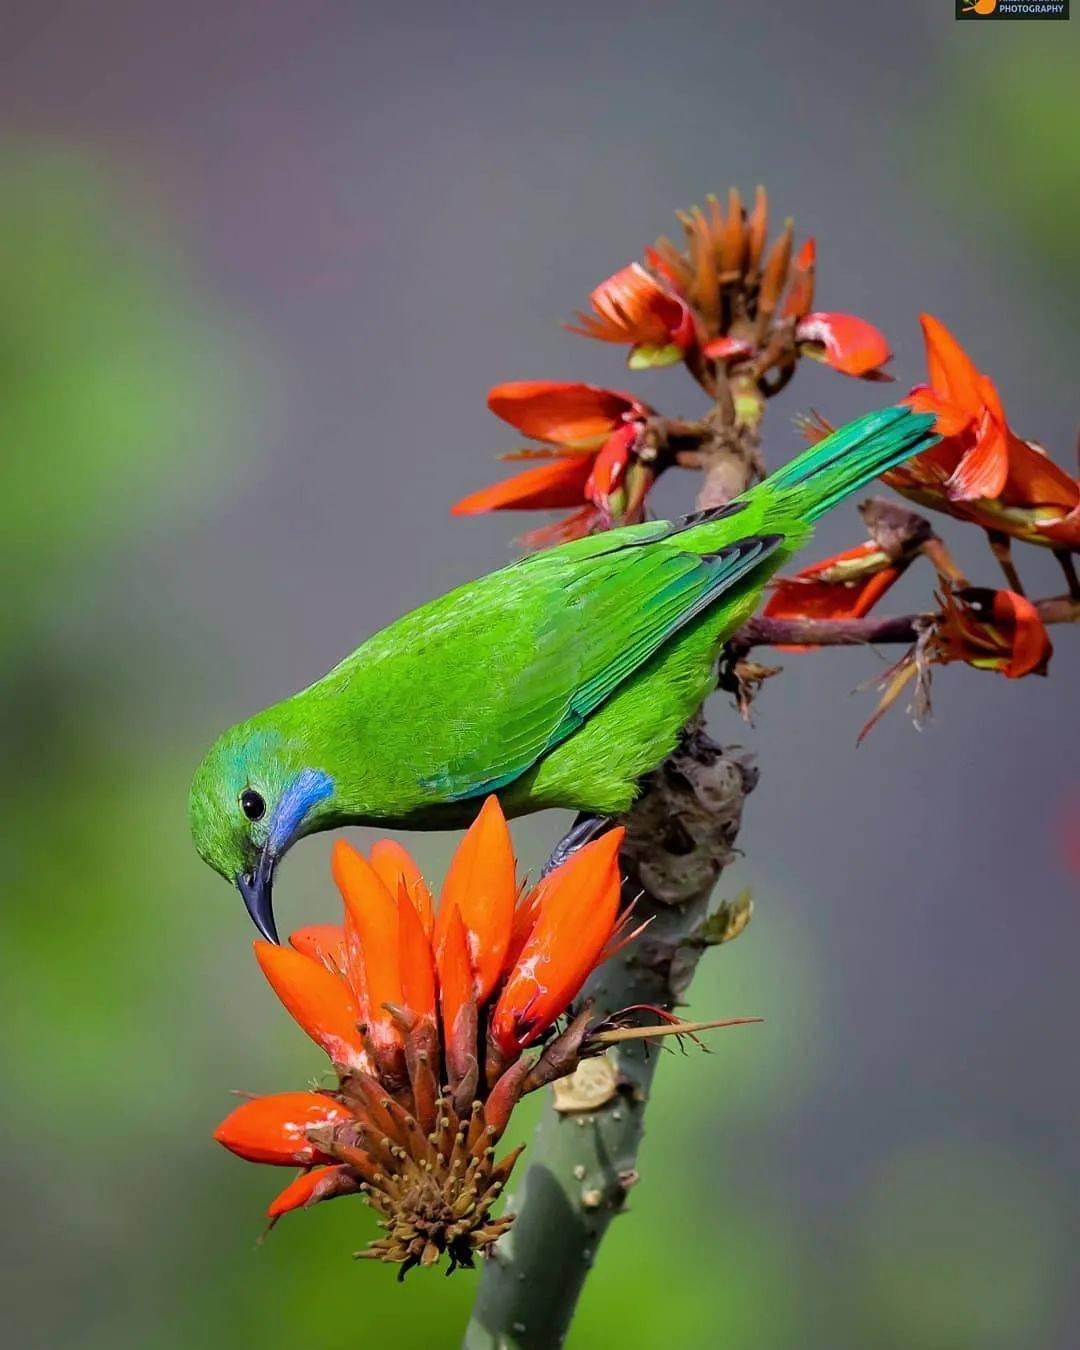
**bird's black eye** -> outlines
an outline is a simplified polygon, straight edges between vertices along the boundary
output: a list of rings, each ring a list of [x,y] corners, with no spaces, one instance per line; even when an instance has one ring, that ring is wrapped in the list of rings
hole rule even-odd
[[[247,788],[240,794],[240,802],[241,808],[247,818],[252,821],[259,821],[265,813],[266,805],[264,798],[260,793],[253,789]]]

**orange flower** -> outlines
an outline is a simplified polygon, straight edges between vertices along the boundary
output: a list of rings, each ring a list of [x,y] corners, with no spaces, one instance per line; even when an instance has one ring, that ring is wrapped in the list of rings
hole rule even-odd
[[[293,951],[258,940],[254,952],[285,1009],[328,1054],[338,1084],[320,1091],[285,1092],[244,1102],[218,1126],[214,1138],[245,1160],[306,1169],[270,1202],[269,1220],[333,1197],[360,1192],[380,1214],[385,1234],[361,1254],[408,1268],[449,1258],[450,1270],[488,1252],[514,1219],[491,1212],[521,1149],[495,1160],[495,1150],[520,1096],[573,1072],[582,1059],[619,1040],[695,1032],[710,1024],[672,1022],[650,1027],[592,1025],[588,1007],[570,1008],[591,972],[632,937],[619,913],[621,827],[583,847],[527,891],[517,883],[511,838],[497,798],[489,797],[452,859],[437,915],[426,883],[408,853],[388,840],[375,844],[369,860],[341,841],[333,849],[333,873],[345,905],[344,925],[313,925],[292,935]]]
[[[921,315],[930,383],[915,389],[909,399],[914,408],[935,413],[943,439],[928,451],[883,475],[886,482],[911,500],[979,525],[991,532],[1058,550],[1080,550],[1080,481],[1052,462],[1037,446],[1020,438],[1009,428],[995,384],[977,370],[967,353],[940,321],[928,314]]]
[[[1052,649],[1048,634],[1035,606],[1025,597],[1005,589],[967,588],[955,592],[946,587],[943,594],[943,611],[936,628],[933,659],[943,664],[961,660],[977,668],[999,671],[1008,678],[1019,678],[1032,673],[1045,674]]]
[[[627,523],[641,518],[645,497],[655,478],[654,470],[637,455],[651,409],[630,395],[585,384],[525,380],[498,385],[489,392],[488,406],[499,418],[543,443],[503,457],[510,459],[542,459],[546,462],[465,497],[451,508],[453,515],[466,515],[498,510],[578,508],[570,517],[526,536],[524,542],[535,545],[581,537],[614,522]]]
[[[430,1265],[447,1253],[452,1268],[486,1252],[512,1221],[490,1212],[518,1155],[516,1150],[495,1162],[493,1152],[519,1096],[572,1071],[582,1057],[603,1048],[603,1030],[590,1027],[586,1008],[560,1030],[555,1029],[589,975],[620,939],[618,851],[624,831],[616,828],[574,854],[527,893],[519,893],[510,834],[496,797],[489,798],[454,855],[433,927],[430,893],[414,862],[398,845],[382,840],[367,859],[342,841],[333,848],[333,872],[345,905],[344,926],[318,925],[293,934],[294,950],[256,941],[255,955],[289,1014],[330,1056],[338,1086],[320,1092],[287,1092],[245,1102],[225,1119],[214,1134],[227,1149],[250,1161],[310,1168],[271,1203],[270,1217],[360,1189],[382,1216],[387,1232],[364,1253],[384,1261]]]
[[[693,314],[685,300],[654,277],[638,263],[633,263],[610,276],[589,294],[593,314],[577,313],[578,324],[566,324],[569,331],[601,341],[631,345],[628,364],[635,369],[676,364],[696,344],[697,336]]]
[[[929,709],[929,679],[931,667],[962,661],[978,669],[993,670],[1011,679],[1046,673],[1053,648],[1037,608],[1023,596],[1012,591],[983,588],[954,589],[942,577],[941,609],[926,626],[914,647],[880,679],[884,693],[876,710],[859,735],[860,742],[895,701],[909,682],[915,681],[914,711],[917,723]]]
[[[766,617],[796,619],[849,619],[865,616],[903,572],[906,564],[894,561],[871,539],[853,548],[806,567],[792,577],[777,580],[762,613]],[[806,646],[796,645],[779,648],[791,651],[809,650]]]

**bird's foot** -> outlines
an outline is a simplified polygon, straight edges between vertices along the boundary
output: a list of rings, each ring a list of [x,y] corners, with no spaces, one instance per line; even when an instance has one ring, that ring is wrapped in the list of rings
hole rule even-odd
[[[617,823],[612,817],[581,814],[556,846],[543,868],[540,875],[544,877],[557,868],[582,847],[604,834]]]

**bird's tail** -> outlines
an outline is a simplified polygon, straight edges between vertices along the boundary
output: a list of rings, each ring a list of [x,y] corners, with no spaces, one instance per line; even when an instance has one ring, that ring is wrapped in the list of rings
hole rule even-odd
[[[915,413],[906,406],[895,406],[867,414],[841,427],[785,465],[747,493],[746,497],[784,495],[808,521],[815,521],[847,496],[890,468],[927,449],[940,439],[932,430],[935,418],[931,415]]]

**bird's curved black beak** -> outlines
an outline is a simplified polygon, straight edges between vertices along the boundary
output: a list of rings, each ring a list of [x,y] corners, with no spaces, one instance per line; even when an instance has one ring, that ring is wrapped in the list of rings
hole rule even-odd
[[[249,914],[263,937],[272,943],[279,944],[272,906],[272,883],[276,857],[268,848],[259,853],[254,871],[238,874],[237,884]]]

